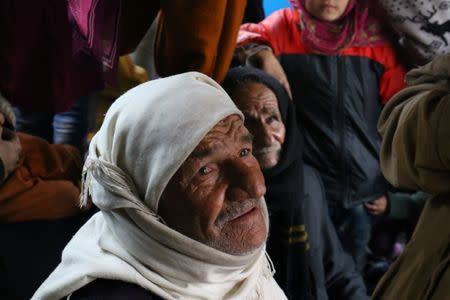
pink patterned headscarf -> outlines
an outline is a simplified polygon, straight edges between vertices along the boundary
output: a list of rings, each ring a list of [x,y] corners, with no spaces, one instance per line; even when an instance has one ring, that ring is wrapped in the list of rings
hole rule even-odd
[[[382,34],[381,25],[377,19],[371,14],[369,14],[369,9],[375,8],[368,3],[374,1],[362,0],[350,0],[343,14],[340,19],[334,22],[323,21],[311,15],[305,8],[305,0],[289,0],[294,8],[299,10],[300,14],[300,26],[302,33],[302,38],[307,47],[318,53],[327,54],[334,54],[347,47],[356,47],[367,46],[372,47],[381,46],[389,43]]]

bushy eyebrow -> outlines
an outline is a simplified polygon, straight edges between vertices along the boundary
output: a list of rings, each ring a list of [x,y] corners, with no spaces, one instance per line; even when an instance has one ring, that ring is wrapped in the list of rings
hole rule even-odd
[[[276,115],[280,114],[281,116],[281,114],[280,110],[274,107],[272,107],[264,109],[264,113],[268,114],[269,115]]]
[[[201,159],[209,156],[212,155],[214,148],[217,148],[215,147],[200,147],[202,148],[195,149],[194,152],[191,153],[190,158],[199,159]]]
[[[212,155],[216,149],[220,148],[219,144],[214,146],[209,146],[201,147],[196,149],[191,153],[190,158],[197,159],[201,159]],[[253,144],[254,136],[249,132],[242,135],[241,134],[240,140],[241,142]]]
[[[269,116],[281,116],[281,112],[277,108],[273,107],[269,108],[264,108],[262,112],[264,115]],[[250,114],[246,112],[243,112],[246,121],[255,121],[259,118],[253,116]]]

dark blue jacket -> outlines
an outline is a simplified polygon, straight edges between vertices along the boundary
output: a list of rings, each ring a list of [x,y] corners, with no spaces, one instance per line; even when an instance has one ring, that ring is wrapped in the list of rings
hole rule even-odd
[[[309,238],[310,249],[309,250],[309,265],[311,269],[313,282],[312,284],[315,289],[316,299],[324,300],[328,299],[345,300],[360,300],[369,299],[362,277],[357,271],[353,261],[349,255],[344,251],[338,238],[334,227],[329,217],[324,188],[319,173],[309,166],[304,165],[304,207],[305,223]]]

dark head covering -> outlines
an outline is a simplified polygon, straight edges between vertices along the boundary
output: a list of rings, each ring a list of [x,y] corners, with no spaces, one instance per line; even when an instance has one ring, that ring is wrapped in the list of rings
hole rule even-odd
[[[247,67],[238,67],[230,70],[222,85],[231,97],[233,92],[251,82],[258,82],[270,88],[276,96],[283,123],[286,129],[286,134],[281,153],[280,160],[276,166],[263,172],[267,188],[265,197],[269,211],[270,219],[270,226],[269,239],[267,243],[267,250],[274,263],[276,271],[275,278],[290,299],[310,299],[311,283],[309,279],[309,269],[307,261],[308,239],[304,224],[303,205],[304,196],[303,182],[302,136],[295,115],[295,108],[286,91],[277,80],[259,69]]]

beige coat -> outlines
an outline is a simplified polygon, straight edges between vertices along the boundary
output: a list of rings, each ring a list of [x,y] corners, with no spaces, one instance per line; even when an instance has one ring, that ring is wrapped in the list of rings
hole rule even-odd
[[[379,123],[379,130],[382,136],[381,164],[384,175],[393,184],[400,187],[423,190],[434,196],[428,200],[414,233],[404,252],[382,279],[374,293],[373,298],[383,300],[450,299],[450,55],[437,58],[423,67],[410,71],[407,75],[407,88],[395,95],[382,112]]]

